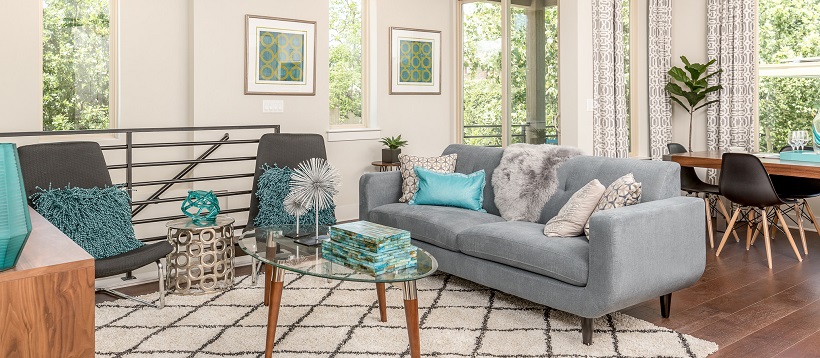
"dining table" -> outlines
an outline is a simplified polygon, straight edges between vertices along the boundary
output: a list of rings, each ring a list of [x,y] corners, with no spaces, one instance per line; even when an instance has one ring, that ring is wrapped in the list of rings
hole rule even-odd
[[[820,179],[820,162],[781,160],[777,153],[751,153],[758,157],[770,175],[776,175]],[[686,167],[694,167],[714,169],[720,169],[722,162],[722,155],[727,151],[719,150],[712,151],[697,151],[685,153],[673,154],[669,155],[668,159]]]

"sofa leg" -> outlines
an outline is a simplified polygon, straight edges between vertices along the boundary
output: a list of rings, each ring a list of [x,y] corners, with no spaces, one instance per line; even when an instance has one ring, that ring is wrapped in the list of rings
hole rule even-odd
[[[588,318],[582,317],[582,334],[583,344],[588,346],[593,344],[593,318]]]
[[[671,293],[661,296],[660,295],[661,314],[663,318],[669,318],[670,314],[671,306],[672,293]]]

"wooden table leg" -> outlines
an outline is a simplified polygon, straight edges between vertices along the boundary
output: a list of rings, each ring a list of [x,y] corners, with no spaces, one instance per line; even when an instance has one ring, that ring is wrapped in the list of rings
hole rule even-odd
[[[270,301],[270,295],[271,283],[272,269],[271,265],[262,264],[265,268],[265,275],[263,280],[264,282],[264,305],[269,307]]]
[[[387,322],[386,298],[386,292],[385,283],[376,283],[377,292],[380,314],[380,318],[381,322]]]
[[[416,283],[415,281],[405,281],[402,286],[404,294],[404,306],[406,318],[411,358],[420,358],[420,341],[419,328],[418,305]]]
[[[276,328],[278,320],[278,316],[280,307],[283,288],[284,270],[280,268],[271,269],[271,265],[265,265],[268,267],[266,273],[272,273],[273,277],[269,274],[266,278],[271,278],[270,280],[266,279],[266,284],[270,284],[269,303],[269,311],[267,325],[268,323],[266,339],[265,358],[272,358],[272,351],[275,339]]]

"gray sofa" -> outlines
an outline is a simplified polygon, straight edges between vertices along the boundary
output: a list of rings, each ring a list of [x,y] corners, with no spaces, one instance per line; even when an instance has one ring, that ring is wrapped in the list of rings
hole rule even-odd
[[[360,219],[411,231],[414,244],[430,253],[437,259],[441,271],[541,304],[581,316],[584,344],[592,344],[592,319],[660,296],[663,316],[668,317],[672,292],[690,286],[699,279],[705,268],[705,205],[701,199],[680,196],[679,167],[678,163],[582,156],[569,159],[558,170],[559,183],[557,191],[543,209],[538,223],[504,221],[495,205],[491,178],[502,157],[503,149],[450,144],[442,154],[458,153],[456,172],[467,174],[484,168],[487,176],[483,207],[487,213],[447,207],[399,204],[401,181],[400,172],[368,173],[360,178]],[[593,179],[598,179],[605,185],[630,172],[642,183],[642,202],[637,205],[594,213],[590,220],[590,242],[584,237],[551,238],[543,235],[544,224],[559,211],[573,193]]]

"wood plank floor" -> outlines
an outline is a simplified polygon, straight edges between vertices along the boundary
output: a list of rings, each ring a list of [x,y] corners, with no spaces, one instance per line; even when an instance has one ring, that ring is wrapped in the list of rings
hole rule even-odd
[[[721,349],[711,357],[820,357],[820,236],[812,232],[807,232],[809,255],[803,255],[803,263],[798,262],[783,233],[777,233],[772,244],[773,269],[767,268],[764,244],[760,238],[749,251],[745,251],[745,234],[740,231],[742,242],[736,243],[731,236],[720,256],[715,258],[715,249],[708,249],[706,269],[701,279],[693,287],[673,293],[671,318],[661,319],[659,299],[653,299],[621,311],[632,316],[700,338],[716,342]],[[156,283],[122,288],[123,293],[138,295],[156,292]],[[237,276],[251,273],[249,266],[237,268]],[[97,302],[116,299],[103,294],[97,294]],[[793,230],[793,235],[802,252],[799,235]],[[721,237],[717,232],[715,238],[717,246]]]

